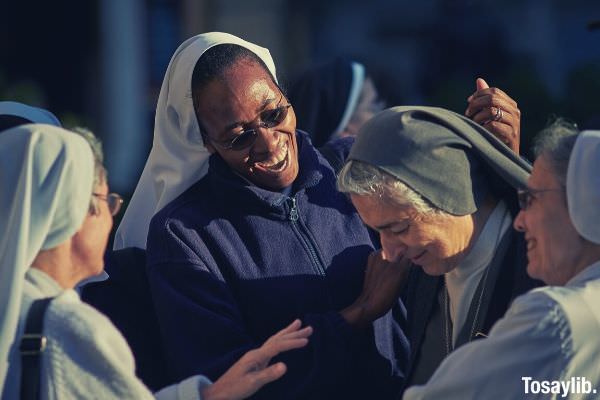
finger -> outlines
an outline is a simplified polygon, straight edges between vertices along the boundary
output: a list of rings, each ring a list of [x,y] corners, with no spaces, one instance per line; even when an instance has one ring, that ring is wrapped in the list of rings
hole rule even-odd
[[[310,336],[313,332],[313,328],[309,326],[308,326],[294,332],[290,332],[281,337],[280,340],[286,340],[300,338],[306,338]]]
[[[493,107],[500,108],[504,111],[517,115],[520,115],[520,110],[513,104],[500,97],[488,96],[483,96],[472,100],[468,105],[465,115],[470,118],[475,114],[481,110],[485,108],[489,108]]]
[[[307,345],[308,341],[308,337],[301,337],[299,338],[285,339],[269,345],[267,348],[263,349],[262,348],[257,350],[260,356],[264,357],[268,357],[272,358],[282,352],[303,347]]]
[[[409,268],[411,264],[410,260],[407,258],[403,256],[402,256],[391,262],[391,265],[396,268],[405,269]]]
[[[394,259],[393,258],[392,256],[387,254],[384,249],[381,249],[381,256],[382,260],[389,262],[392,262],[390,261]]]
[[[267,343],[261,347],[248,353],[248,362],[264,363],[268,363],[270,359],[282,352],[303,347],[307,345],[308,341],[308,337],[302,337],[287,340],[283,339],[278,341]]]
[[[516,114],[520,112],[516,106],[502,98],[498,97],[488,96],[484,96],[473,100],[468,104],[466,113],[470,117],[480,110],[484,108],[488,108],[493,107],[500,108],[509,112]]]
[[[469,103],[470,102],[476,99],[487,96],[502,99],[506,102],[513,105],[515,107],[517,107],[517,102],[513,99],[510,96],[500,89],[495,87],[493,88],[481,89],[476,92],[467,99]]]
[[[266,384],[276,380],[282,377],[286,373],[287,369],[286,365],[282,361],[272,365],[259,371],[250,374],[251,382],[255,387],[254,392]]]
[[[512,140],[509,138],[517,136],[518,122],[514,116],[506,112],[502,112],[500,120],[495,120],[497,114],[487,109],[485,109],[475,115],[472,119],[476,122],[483,126],[496,136],[507,136],[506,140]],[[500,137],[498,138],[503,140],[506,138]]]
[[[491,106],[499,104],[505,107],[518,108],[516,102],[508,97],[495,94],[483,94],[474,97],[469,103],[470,106],[480,107]]]
[[[505,110],[499,109],[503,111],[498,115],[498,108],[494,107],[487,107],[482,109],[473,116],[472,115],[472,120],[482,125],[485,125],[490,122],[495,121],[497,117],[501,118],[498,121],[512,126],[515,121],[515,117],[509,112]]]
[[[489,88],[489,86],[486,81],[482,78],[477,78],[476,81],[476,89],[474,93],[467,98],[468,103],[480,90],[487,89]]]
[[[281,330],[272,336],[273,337],[284,335],[290,332],[296,331],[301,327],[302,323],[300,319],[296,319],[286,327]]]
[[[313,332],[313,328],[309,326],[297,331],[287,333],[284,335],[277,337],[276,340],[266,342],[263,346],[267,344],[273,344],[279,341],[290,340],[300,338],[308,338]]]
[[[364,283],[369,282],[370,278],[373,274],[373,271],[375,267],[378,254],[381,250],[377,250],[379,251],[373,251],[373,252],[369,254],[367,262],[367,268],[365,274]]]
[[[481,78],[477,78],[476,81],[476,91],[471,95],[467,98],[468,103],[472,98],[473,98],[475,94],[481,90],[489,88],[489,86],[485,80]]]
[[[477,78],[476,81],[476,90],[478,91],[480,90],[489,88],[489,86],[486,81],[482,78]]]

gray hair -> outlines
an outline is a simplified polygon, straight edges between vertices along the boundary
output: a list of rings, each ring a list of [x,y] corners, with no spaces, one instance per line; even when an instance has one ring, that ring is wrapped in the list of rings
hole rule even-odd
[[[539,133],[536,137],[534,143],[534,154],[536,158],[542,156],[548,161],[556,178],[562,187],[566,189],[566,178],[569,160],[573,148],[579,132],[577,126],[573,123],[561,118],[558,118]]]
[[[354,160],[350,160],[344,166],[340,172],[337,181],[338,190],[344,193],[369,196],[375,195],[387,199],[400,206],[411,206],[420,214],[447,214],[443,211],[436,207],[423,197],[412,189],[396,178],[377,167],[365,162]]]
[[[103,183],[105,183],[107,179],[107,172],[103,163],[103,150],[101,141],[88,129],[80,127],[76,127],[72,129],[72,131],[85,139],[90,146],[94,159],[94,171],[93,190]],[[97,201],[95,196],[92,196],[90,204],[90,213],[95,214],[97,211]]]

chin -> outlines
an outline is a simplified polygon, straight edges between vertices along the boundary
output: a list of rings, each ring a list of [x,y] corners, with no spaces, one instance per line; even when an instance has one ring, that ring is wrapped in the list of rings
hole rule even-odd
[[[261,171],[255,171],[250,173],[250,180],[258,186],[271,190],[280,190],[293,184],[298,174],[298,166],[297,162],[289,165],[283,170],[275,174]]]
[[[539,269],[536,265],[529,262],[527,266],[527,273],[531,278],[536,279],[542,280],[542,278],[540,274],[539,273]]]
[[[426,274],[432,276],[440,276],[451,271],[454,267],[448,265],[442,262],[440,263],[432,263],[421,265],[421,267]]]
[[[98,261],[91,265],[90,266],[89,270],[90,272],[90,276],[96,276],[102,273],[105,268],[104,261],[103,259]]]
[[[427,275],[434,276],[438,276],[442,275],[447,271],[445,271],[437,265],[422,265],[420,266]]]

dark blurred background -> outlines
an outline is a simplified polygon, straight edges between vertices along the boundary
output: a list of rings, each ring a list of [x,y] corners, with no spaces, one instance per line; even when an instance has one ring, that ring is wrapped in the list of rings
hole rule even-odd
[[[165,69],[173,52],[184,39],[197,33],[215,30],[229,32],[269,48],[276,62],[279,78],[284,84],[310,64],[342,55],[362,61],[374,77],[382,98],[390,105],[409,104],[438,105],[462,113],[466,106],[466,99],[474,90],[476,77],[484,77],[491,86],[500,87],[517,101],[522,112],[522,149],[527,154],[531,137],[554,116],[566,117],[579,125],[600,128],[600,0],[423,0],[417,1],[397,0],[95,0],[17,1],[4,1],[0,18],[0,99],[20,101],[52,110],[68,128],[77,125],[87,126],[103,139],[112,190],[131,195],[151,145],[155,105]]]

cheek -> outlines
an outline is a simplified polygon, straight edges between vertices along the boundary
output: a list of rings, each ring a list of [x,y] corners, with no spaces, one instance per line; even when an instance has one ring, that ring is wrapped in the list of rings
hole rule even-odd
[[[435,231],[428,226],[416,226],[412,225],[408,235],[405,235],[407,244],[412,247],[417,247],[424,248],[431,252],[438,252],[441,244],[437,238]]]
[[[247,165],[248,156],[246,151],[235,152],[233,151],[223,151],[218,153],[229,167],[243,174],[247,174],[249,169]]]
[[[419,238],[420,242],[429,253],[430,260],[436,267],[436,274],[448,272],[455,264],[460,255],[460,250],[456,244],[452,237],[448,236],[447,232],[441,231],[438,229],[430,229],[422,234]]]

